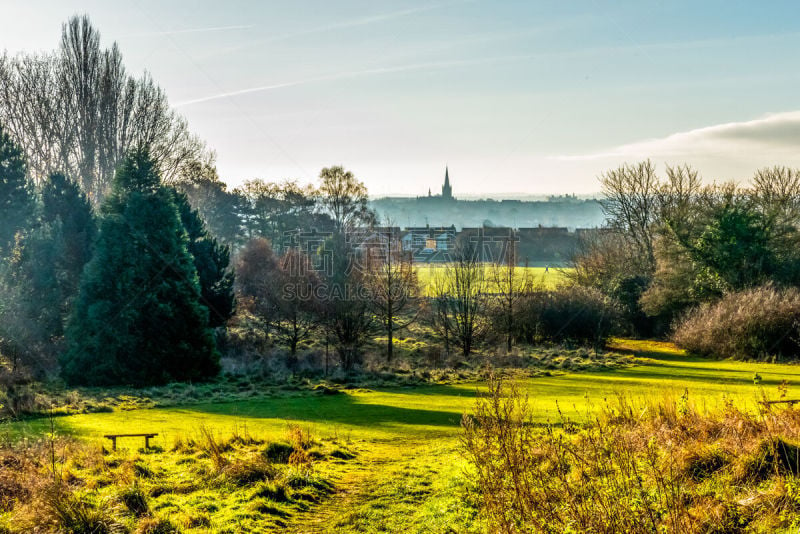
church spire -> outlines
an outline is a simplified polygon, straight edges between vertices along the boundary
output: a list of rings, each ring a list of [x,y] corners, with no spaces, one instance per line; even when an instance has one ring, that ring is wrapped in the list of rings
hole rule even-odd
[[[452,199],[452,188],[450,184],[449,177],[449,170],[446,165],[446,169],[444,185],[442,187],[442,198],[447,199]]]

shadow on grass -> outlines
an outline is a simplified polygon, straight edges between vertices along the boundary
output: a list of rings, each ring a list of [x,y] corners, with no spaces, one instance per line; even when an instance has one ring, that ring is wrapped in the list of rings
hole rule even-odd
[[[75,415],[55,418],[57,434],[87,437],[99,437],[104,432],[84,425],[85,418],[95,418],[95,427],[100,426],[111,432],[122,431],[129,433],[148,431],[167,433],[189,421],[193,425],[212,424],[216,426],[269,420],[289,424],[327,425],[395,432],[401,426],[413,427],[410,434],[430,435],[449,434],[459,429],[462,413],[471,409],[471,403],[441,403],[447,406],[426,408],[394,406],[388,404],[359,402],[360,395],[341,394],[333,396],[312,395],[295,397],[254,399],[243,401],[205,403],[113,413]],[[50,422],[46,417],[0,425],[0,437],[39,439],[45,437],[50,430]],[[210,422],[208,416],[217,416]]]
[[[475,397],[477,391],[484,389],[482,386],[486,382],[478,381],[472,382],[463,382],[457,385],[435,384],[425,384],[406,387],[383,387],[372,390],[377,392],[413,396],[444,396],[468,398]]]
[[[180,411],[219,415],[231,415],[255,419],[279,419],[291,422],[338,424],[367,427],[399,424],[404,425],[429,426],[448,428],[458,427],[462,413],[455,411],[401,407],[384,404],[358,402],[359,396],[343,394],[329,397],[310,396],[281,399],[256,399],[244,402],[201,404],[196,404],[180,407]]]

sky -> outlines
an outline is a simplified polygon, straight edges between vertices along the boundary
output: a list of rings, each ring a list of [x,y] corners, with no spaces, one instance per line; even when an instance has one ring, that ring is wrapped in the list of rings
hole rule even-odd
[[[89,14],[105,45],[118,42],[130,72],[150,72],[194,131],[216,151],[220,176],[233,186],[246,179],[316,181],[321,168],[340,164],[353,171],[374,196],[427,194],[428,187],[438,192],[448,165],[455,196],[518,194],[591,193],[599,190],[597,176],[624,163],[650,158],[663,170],[667,164],[691,163],[707,181],[746,180],[760,167],[776,165],[800,166],[800,3],[735,1],[555,1],[453,0],[405,2],[378,0],[305,1],[133,0],[126,1],[0,0],[0,48],[12,52],[53,50],[57,45],[62,23],[73,14]]]

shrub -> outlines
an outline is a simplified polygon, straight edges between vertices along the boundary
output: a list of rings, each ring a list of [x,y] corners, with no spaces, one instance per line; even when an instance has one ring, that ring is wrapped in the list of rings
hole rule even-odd
[[[256,497],[265,498],[275,502],[287,502],[291,500],[290,492],[283,483],[273,482],[264,482],[256,486],[253,496]]]
[[[136,532],[138,534],[179,534],[179,529],[167,519],[157,518],[145,518],[140,522]]]
[[[142,516],[149,513],[149,507],[146,495],[138,485],[139,484],[135,484],[122,490],[119,495],[119,499],[126,508],[135,516]]]
[[[277,472],[273,465],[261,457],[254,457],[246,460],[233,460],[226,464],[222,471],[226,479],[238,486],[246,486],[258,482],[272,479],[276,476]]]
[[[467,455],[475,470],[491,532],[622,532],[642,534],[663,531],[673,532],[685,505],[678,497],[674,470],[661,464],[658,451],[653,447],[639,448],[638,442],[627,437],[624,425],[604,423],[575,432],[576,428],[565,421],[566,432],[550,425],[543,430],[534,427],[527,399],[512,386],[506,389],[499,381],[490,380],[488,397],[477,404],[474,418],[464,417],[464,443]]]
[[[44,498],[47,511],[61,532],[68,532],[74,534],[113,534],[124,531],[123,527],[113,519],[111,512],[103,503],[96,503],[89,500],[85,497],[81,497],[64,491],[59,488],[55,488]]]
[[[575,286],[548,291],[538,291],[531,293],[521,305],[520,314],[522,319],[518,336],[529,342],[539,342],[574,343],[591,345],[597,348],[602,345],[613,332],[619,321],[619,312],[603,294],[592,288]]]
[[[676,326],[673,339],[678,345],[692,352],[703,355],[744,359],[766,359],[772,357],[783,359],[794,359],[800,357],[800,290],[793,288],[781,289],[768,285],[761,287],[728,294],[716,302],[703,305],[686,315]]]
[[[287,463],[294,449],[293,445],[283,442],[270,442],[262,454],[269,460],[278,463]]]

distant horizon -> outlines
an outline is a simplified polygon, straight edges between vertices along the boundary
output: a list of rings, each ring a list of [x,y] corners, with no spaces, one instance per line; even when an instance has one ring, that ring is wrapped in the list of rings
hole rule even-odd
[[[599,191],[592,193],[575,193],[571,192],[551,193],[534,193],[499,191],[498,192],[478,194],[464,194],[460,196],[454,192],[454,200],[514,200],[537,199],[546,199],[550,197],[559,197],[567,195],[575,195],[578,199],[585,200],[598,199],[602,197],[602,193]],[[370,193],[369,196],[370,201],[385,199],[413,199],[425,197],[427,195],[418,195],[390,194],[377,196]]]

